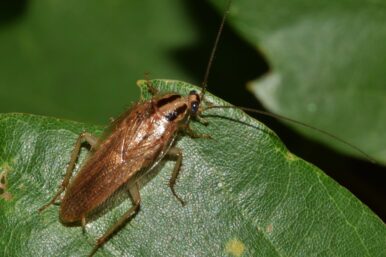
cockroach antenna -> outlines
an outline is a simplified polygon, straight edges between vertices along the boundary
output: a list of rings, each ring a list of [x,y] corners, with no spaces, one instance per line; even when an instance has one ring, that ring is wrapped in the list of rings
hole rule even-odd
[[[280,120],[282,120],[290,122],[294,124],[300,125],[300,126],[317,131],[317,132],[325,135],[351,148],[361,155],[366,159],[372,163],[374,164],[378,164],[378,162],[368,154],[362,150],[358,147],[347,141],[329,132],[302,122],[297,120],[292,119],[281,115],[270,112],[255,109],[246,107],[238,106],[209,106],[205,108],[205,110],[212,109],[220,108],[223,109],[239,109],[247,112],[254,113],[266,116]]]
[[[205,73],[204,78],[201,85],[202,89],[200,94],[200,98],[202,99],[206,91],[207,85],[208,80],[211,69],[215,55],[218,45],[223,29],[225,23],[230,9],[231,4],[232,0],[228,0],[226,8],[222,18],[222,20],[216,36],[214,44],[209,58]]]

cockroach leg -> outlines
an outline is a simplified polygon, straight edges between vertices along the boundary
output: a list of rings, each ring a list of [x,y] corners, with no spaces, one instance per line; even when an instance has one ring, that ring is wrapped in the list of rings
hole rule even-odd
[[[201,123],[202,124],[206,126],[210,123],[206,120],[206,119],[201,116],[201,112],[203,111],[199,111],[197,115],[193,117],[195,118],[194,119]]]
[[[149,93],[153,96],[159,94],[159,90],[154,87],[151,83],[148,83],[147,86],[148,86],[147,89]]]
[[[121,218],[104,233],[104,235],[97,240],[96,244],[92,250],[89,256],[90,257],[91,257],[96,253],[99,248],[105,244],[114,233],[115,233],[131,219],[137,214],[140,208],[140,204],[141,200],[140,196],[139,187],[137,183],[133,184],[135,185],[129,187],[128,192],[132,200],[133,205],[127,212],[123,214]]]
[[[152,83],[149,78],[149,74],[147,73],[145,73],[145,80],[147,85],[147,89],[149,93],[153,96],[159,94],[159,90],[155,88],[152,84]]]
[[[86,231],[85,227],[86,225],[86,217],[84,216],[82,216],[81,220],[81,224],[83,233],[87,232]]]
[[[182,131],[192,138],[202,138],[211,139],[211,136],[208,134],[199,134],[195,132],[192,129],[189,124],[185,124],[181,126]]]
[[[51,200],[46,204],[40,208],[39,207],[39,212],[41,212],[51,205],[55,203],[56,201],[65,190],[68,185],[74,169],[77,160],[83,143],[86,142],[91,146],[91,148],[95,147],[96,144],[98,139],[90,134],[86,132],[84,132],[79,135],[74,148],[71,154],[71,158],[66,170],[66,174],[63,180],[59,189]]]
[[[173,194],[181,204],[183,207],[185,204],[185,203],[182,199],[182,198],[178,196],[174,188],[177,179],[179,174],[182,161],[182,150],[176,147],[172,147],[168,152],[168,156],[176,158],[176,162],[174,167],[172,175],[169,181],[169,186]]]

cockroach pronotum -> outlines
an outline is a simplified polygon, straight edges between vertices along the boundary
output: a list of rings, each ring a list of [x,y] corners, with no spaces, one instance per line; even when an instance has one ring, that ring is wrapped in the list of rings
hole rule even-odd
[[[197,134],[190,128],[189,123],[192,118],[200,119],[201,110],[200,105],[205,95],[209,73],[220,37],[229,9],[231,1],[228,1],[227,7],[222,19],[209,60],[203,82],[201,92],[192,91],[186,96],[174,93],[159,94],[156,89],[152,87],[150,81],[148,86],[153,97],[149,100],[134,104],[130,109],[113,122],[105,136],[100,140],[88,133],[84,132],[77,139],[66,173],[59,190],[49,202],[38,210],[42,211],[53,203],[64,193],[61,201],[59,214],[61,222],[65,224],[78,224],[84,228],[90,217],[119,190],[123,189],[128,191],[134,205],[121,216],[122,217],[100,237],[91,251],[90,256],[94,255],[99,248],[130,219],[139,211],[141,202],[138,180],[153,169],[166,155],[176,157],[176,163],[169,183],[172,193],[183,206],[184,201],[176,192],[174,188],[179,173],[182,160],[182,151],[173,145],[177,134],[181,131],[192,137],[198,137],[209,138],[211,135]],[[81,147],[85,141],[91,146],[91,153],[76,176],[71,180],[72,175]],[[260,111],[243,108],[248,111],[256,112],[299,123],[284,117]],[[210,106],[206,108],[240,108],[233,106]],[[332,134],[321,131],[335,138]]]

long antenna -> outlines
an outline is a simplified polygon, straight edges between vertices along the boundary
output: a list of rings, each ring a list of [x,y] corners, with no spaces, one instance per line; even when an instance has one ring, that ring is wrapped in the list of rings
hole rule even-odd
[[[202,90],[200,96],[201,100],[202,99],[206,91],[209,74],[211,69],[214,58],[218,45],[223,29],[227,16],[229,12],[231,3],[233,1],[229,0],[228,0],[226,10],[223,15],[221,23],[218,31],[216,37],[211,53],[209,59],[204,77],[202,84]]]
[[[205,108],[205,110],[209,109],[220,108],[240,109],[248,112],[255,113],[267,116],[278,119],[284,120],[307,128],[312,129],[322,134],[326,135],[343,144],[350,147],[355,150],[359,153],[363,155],[366,159],[375,164],[378,164],[378,162],[365,152],[358,147],[346,141],[327,131],[318,128],[299,121],[280,115],[269,112],[264,111],[250,108],[246,107],[234,106],[209,106]]]

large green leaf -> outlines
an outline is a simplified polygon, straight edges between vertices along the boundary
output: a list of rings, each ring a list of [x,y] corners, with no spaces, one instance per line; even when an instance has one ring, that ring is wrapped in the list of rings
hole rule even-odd
[[[307,123],[330,132],[356,145],[381,162],[386,163],[386,153],[384,131],[386,124],[386,91],[385,82],[386,52],[386,21],[386,6],[384,1],[348,1],[344,0],[332,1],[317,0],[312,2],[305,0],[286,1],[274,0],[270,1],[260,0],[237,0],[232,3],[230,22],[256,49],[264,54],[270,67],[271,72],[251,83],[250,88],[264,105],[269,110]],[[299,129],[305,133],[343,152],[358,155],[355,151],[325,137],[319,133],[314,133],[307,130]],[[216,2],[223,11],[224,1],[217,0]]]
[[[386,256],[386,230],[382,221],[345,189],[332,180],[316,167],[300,159],[289,152],[274,133],[262,124],[238,110],[218,109],[204,112],[208,125],[192,121],[192,127],[198,132],[211,134],[212,139],[193,139],[183,134],[176,144],[183,150],[183,163],[176,190],[188,203],[183,208],[172,195],[167,185],[174,161],[164,161],[158,170],[158,174],[141,190],[142,204],[139,214],[98,252],[99,256],[347,256]],[[88,224],[84,235],[79,227],[65,227],[58,220],[58,206],[53,206],[41,214],[36,210],[48,201],[61,182],[74,143],[79,133],[85,130],[99,135],[102,128],[64,120],[24,114],[5,114],[0,117],[0,157],[2,173],[7,172],[7,191],[11,199],[0,199],[0,256],[84,256],[90,251],[94,242],[130,205],[129,199],[110,211],[99,219]],[[173,91],[186,94],[195,87],[182,82],[158,80],[152,83],[163,91]],[[217,105],[226,104],[221,100],[207,93],[206,100]]]
[[[0,4],[0,112],[24,112],[47,115],[104,124],[111,115],[118,114],[131,101],[138,99],[139,93],[134,81],[144,77],[144,72],[150,72],[150,77],[177,78],[187,80],[191,79],[188,72],[183,70],[176,61],[174,52],[194,42],[197,35],[197,31],[186,10],[186,3],[178,0],[154,1],[150,0],[136,1],[119,0],[109,1],[73,1],[30,0],[32,1],[8,1]]]

